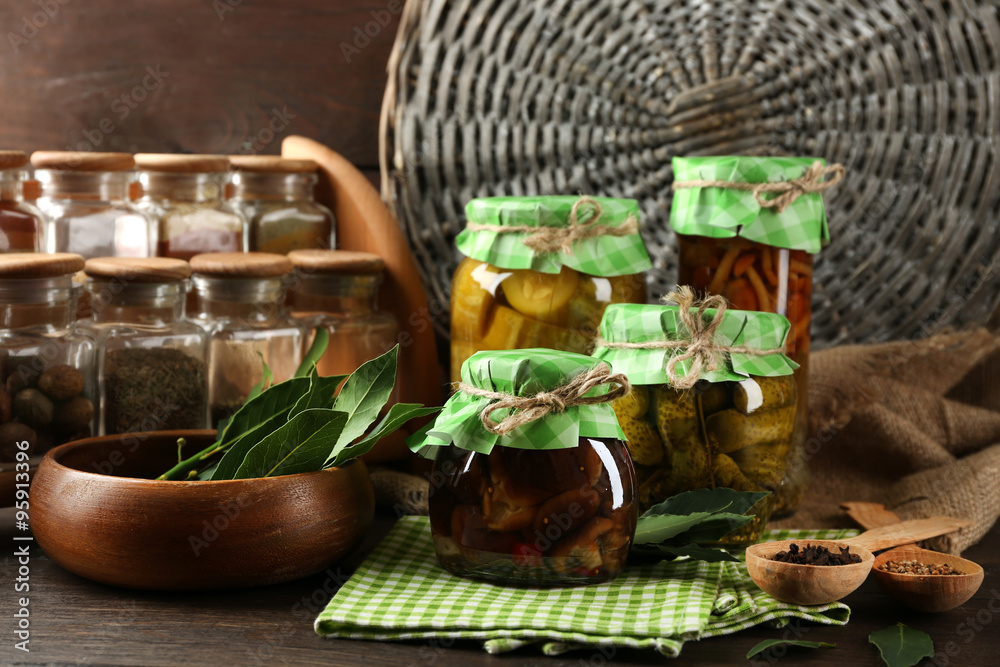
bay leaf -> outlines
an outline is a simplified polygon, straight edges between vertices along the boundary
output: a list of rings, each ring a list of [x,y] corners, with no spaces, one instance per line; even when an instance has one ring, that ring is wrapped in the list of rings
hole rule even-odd
[[[911,628],[902,623],[875,632],[869,635],[869,642],[878,648],[882,659],[888,667],[911,667],[918,664],[924,657],[932,657],[934,653],[933,641],[927,633]]]

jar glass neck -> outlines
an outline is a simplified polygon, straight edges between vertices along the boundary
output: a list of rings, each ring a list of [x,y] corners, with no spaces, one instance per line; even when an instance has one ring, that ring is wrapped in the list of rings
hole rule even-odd
[[[196,203],[214,203],[221,202],[225,185],[228,181],[228,173],[183,173],[161,172],[140,172],[139,180],[143,187],[144,197],[160,200],[172,200]]]
[[[334,313],[363,313],[375,311],[378,288],[382,281],[381,273],[373,275],[308,275],[298,277],[298,283],[295,289],[295,309],[300,311]]]
[[[71,275],[62,277],[33,279],[12,279],[0,280],[0,328],[9,329],[20,329],[32,327],[40,327],[52,329],[63,329],[69,327],[75,319],[76,305],[79,287],[74,285]]]
[[[90,295],[94,323],[110,323],[117,322],[144,325],[163,325],[183,320],[185,313],[185,299],[190,284],[186,281],[163,283],[137,283],[118,278],[111,279],[89,279],[86,285],[87,290]]]
[[[192,280],[194,288],[194,299],[197,317],[203,319],[243,318],[253,321],[264,321],[283,316],[285,312],[285,291],[283,278],[224,278],[204,276],[194,276]]]
[[[42,196],[61,199],[93,200],[115,202],[127,200],[129,185],[134,179],[134,172],[91,172],[64,170],[36,170],[36,176],[42,186]]]
[[[297,200],[314,201],[314,187],[317,181],[316,175],[311,173],[269,173],[235,172],[232,178],[232,182],[234,187],[233,198],[237,199],[258,200]]]
[[[11,169],[7,170],[0,170],[0,201],[14,201],[18,202],[23,201],[23,183],[27,177],[27,172],[20,169]]]

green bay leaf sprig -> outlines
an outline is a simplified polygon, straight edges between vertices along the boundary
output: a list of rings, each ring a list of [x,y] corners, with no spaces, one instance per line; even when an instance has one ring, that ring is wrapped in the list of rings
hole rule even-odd
[[[343,465],[367,452],[381,439],[397,430],[410,420],[436,413],[440,408],[411,404],[395,404],[385,411],[394,387],[397,367],[398,345],[388,352],[363,364],[349,376],[319,376],[315,366],[328,345],[328,334],[317,328],[316,337],[294,377],[273,385],[273,376],[265,363],[262,381],[253,388],[243,406],[219,429],[214,443],[194,456],[181,461],[156,479],[167,480],[195,479],[204,480],[246,479],[310,472]],[[384,418],[369,432],[371,426],[384,411]]]

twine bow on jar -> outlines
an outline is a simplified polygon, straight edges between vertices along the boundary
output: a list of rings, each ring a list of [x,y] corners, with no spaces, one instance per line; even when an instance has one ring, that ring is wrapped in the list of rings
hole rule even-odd
[[[816,161],[798,178],[783,181],[755,183],[715,180],[703,180],[677,181],[672,184],[672,189],[712,187],[748,191],[752,192],[759,205],[763,208],[773,208],[778,213],[782,213],[802,195],[820,193],[840,182],[845,175],[845,167],[841,164],[835,164],[824,167],[820,161]],[[764,199],[763,193],[776,194],[772,199]]]
[[[638,233],[638,219],[632,214],[618,226],[599,223],[603,210],[598,201],[588,196],[583,196],[572,205],[566,226],[537,226],[523,225],[511,226],[486,224],[469,222],[465,228],[472,231],[489,231],[497,233],[523,233],[530,234],[522,240],[525,246],[542,254],[561,252],[569,254],[573,252],[573,245],[579,241],[606,235],[622,237]],[[585,206],[591,207],[592,213],[581,222],[581,209]]]
[[[462,382],[458,384],[458,390],[476,397],[489,398],[492,402],[481,411],[480,418],[484,427],[490,432],[497,435],[506,435],[518,427],[553,413],[563,412],[569,407],[607,403],[626,395],[632,389],[627,379],[623,374],[612,374],[609,366],[603,363],[577,376],[567,384],[530,396],[519,396],[507,393],[481,389]],[[503,408],[515,411],[498,423],[490,417],[493,412]],[[603,395],[587,396],[594,388],[607,384],[618,385]]]

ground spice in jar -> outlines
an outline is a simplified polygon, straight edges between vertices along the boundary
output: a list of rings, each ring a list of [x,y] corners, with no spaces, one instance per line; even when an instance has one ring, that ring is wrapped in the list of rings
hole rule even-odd
[[[780,551],[771,558],[775,561],[797,564],[824,566],[831,566],[852,564],[862,562],[859,555],[850,553],[850,547],[839,547],[841,553],[834,553],[826,547],[821,545],[805,545],[801,547],[793,542],[787,551]]]
[[[204,362],[176,349],[164,348],[133,348],[108,351],[105,369],[105,394],[106,406],[105,429],[108,434],[141,431],[206,428],[206,368]]]
[[[929,575],[960,575],[964,573],[957,570],[947,563],[933,564],[928,564],[922,563],[916,560],[904,560],[902,561],[890,560],[879,565],[878,570],[900,574]]]

